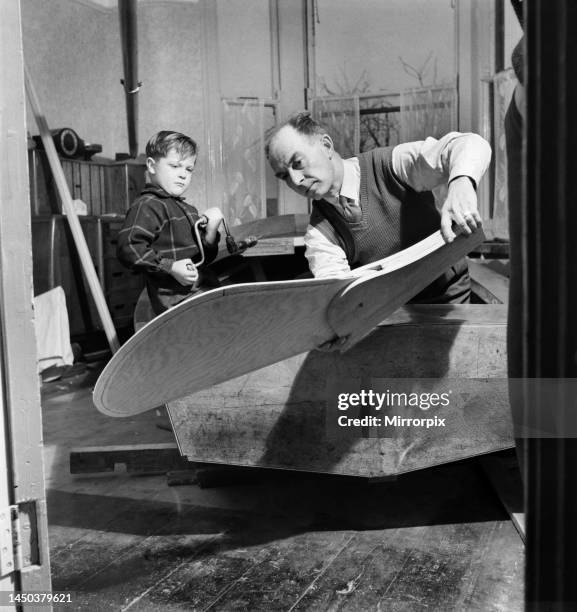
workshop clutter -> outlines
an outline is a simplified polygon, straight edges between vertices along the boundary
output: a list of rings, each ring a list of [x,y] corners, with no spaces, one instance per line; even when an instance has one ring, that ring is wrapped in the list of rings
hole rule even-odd
[[[118,162],[102,159],[91,161],[80,159],[61,158],[61,165],[73,198],[82,201],[86,204],[87,215],[119,214],[123,216],[131,203],[141,191],[145,183],[145,164],[135,160],[125,160]],[[29,150],[29,174],[31,209],[33,215],[62,214],[62,205],[44,151],[36,148]]]

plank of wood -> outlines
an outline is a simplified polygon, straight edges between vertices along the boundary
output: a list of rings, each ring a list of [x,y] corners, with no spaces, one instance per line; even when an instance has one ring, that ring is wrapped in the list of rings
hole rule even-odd
[[[113,353],[118,350],[120,345],[101,285],[93,264],[91,255],[76,212],[68,184],[64,175],[46,119],[42,112],[38,98],[29,73],[25,67],[25,83],[27,95],[35,117],[42,141],[58,191],[63,207],[81,262],[83,271],[103,326],[110,348]]]
[[[338,336],[351,335],[347,348],[366,335],[382,320],[420,291],[433,279],[482,240],[482,231],[469,236],[460,236],[451,244],[444,244],[439,232],[406,250],[365,267],[342,279],[314,279],[233,285],[206,292],[185,301],[151,321],[128,341],[106,366],[96,385],[93,398],[97,409],[110,416],[127,416],[148,410],[164,403],[310,350]],[[349,285],[352,291],[342,292]]]
[[[309,220],[309,214],[288,214],[269,217],[229,228],[232,235],[237,241],[246,239],[251,236],[257,238],[258,244],[244,252],[245,256],[265,254],[262,250],[266,249],[266,254],[282,254],[288,252],[289,244],[288,239],[290,239],[290,252],[294,252],[294,246],[302,246],[303,242],[302,238],[306,230]],[[225,243],[221,241],[216,261],[229,256]]]
[[[477,294],[485,303],[498,304],[507,304],[509,296],[509,278],[504,274],[495,270],[487,263],[483,263],[469,258],[468,262],[473,292]]]
[[[295,238],[291,237],[278,237],[276,238],[267,238],[259,240],[256,245],[246,250],[243,254],[244,257],[271,256],[272,255],[290,255],[295,253]]]
[[[269,480],[274,479],[278,481],[279,475],[278,471],[258,468],[249,468],[245,467],[190,463],[194,467],[183,470],[172,470],[166,473],[168,486],[177,486],[194,484],[203,489],[217,487],[261,482],[268,479]]]
[[[257,220],[244,224],[230,228],[231,232],[236,239],[244,239],[251,235],[260,238],[271,238],[283,236],[301,236],[305,233],[309,220],[309,215],[305,214],[288,214],[286,215],[280,215]]]
[[[163,443],[159,444],[151,444],[73,448],[70,452],[70,474],[81,474],[119,471],[122,465],[122,471],[129,473],[145,473],[149,474],[162,473],[177,469],[184,469],[191,465],[180,453],[175,443]]]

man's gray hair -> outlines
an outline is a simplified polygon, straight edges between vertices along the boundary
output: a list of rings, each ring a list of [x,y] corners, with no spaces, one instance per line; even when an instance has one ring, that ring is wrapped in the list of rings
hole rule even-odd
[[[292,115],[285,121],[281,124],[270,129],[265,135],[265,153],[268,158],[270,145],[280,130],[286,126],[290,126],[296,130],[300,134],[311,137],[317,135],[323,135],[328,134],[327,128],[320,122],[312,117],[310,111],[302,111]]]

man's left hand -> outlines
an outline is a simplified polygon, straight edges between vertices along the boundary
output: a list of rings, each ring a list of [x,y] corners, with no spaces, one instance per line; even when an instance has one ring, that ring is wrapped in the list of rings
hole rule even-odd
[[[470,179],[466,176],[460,176],[450,182],[448,190],[448,194],[441,211],[441,232],[444,239],[447,243],[452,242],[456,236],[454,229],[459,233],[470,234],[482,225],[482,220],[479,214],[477,206],[477,195],[474,187]]]

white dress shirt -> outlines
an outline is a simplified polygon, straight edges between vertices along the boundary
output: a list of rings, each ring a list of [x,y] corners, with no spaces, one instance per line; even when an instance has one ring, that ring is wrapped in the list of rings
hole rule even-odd
[[[439,209],[446,198],[449,181],[459,176],[469,176],[477,186],[489,165],[491,157],[491,148],[483,138],[476,134],[452,132],[438,140],[429,136],[426,140],[400,144],[394,147],[392,154],[392,163],[395,174],[403,183],[416,191],[432,191]],[[304,238],[306,248],[305,252],[311,271],[316,278],[342,277],[350,274],[350,267],[343,249],[329,240],[316,228],[309,225]],[[360,188],[360,168],[358,159],[354,157],[343,161],[343,179],[339,196],[344,196],[359,206]]]

